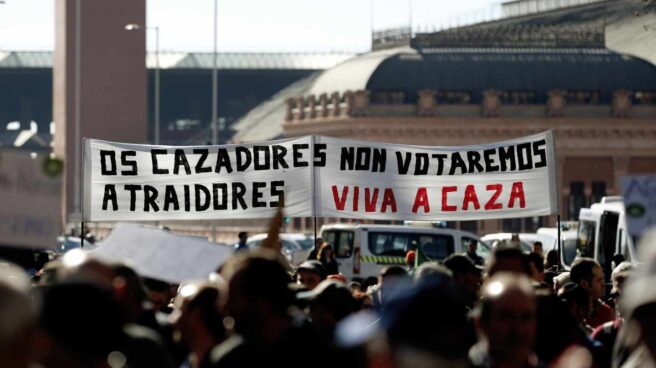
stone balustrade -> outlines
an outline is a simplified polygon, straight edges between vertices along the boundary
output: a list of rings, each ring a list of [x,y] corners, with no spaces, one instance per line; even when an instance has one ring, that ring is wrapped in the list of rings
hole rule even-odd
[[[417,92],[418,96],[416,104],[405,104],[401,102],[370,103],[370,91],[365,90],[349,91],[342,93],[335,92],[331,94],[323,93],[319,95],[299,96],[287,99],[285,121],[289,123],[305,121],[374,116],[390,116],[390,110],[395,110],[393,115],[427,117],[451,116],[461,109],[457,116],[486,117],[493,118],[519,116],[517,117],[539,116],[552,118],[567,117],[612,117],[616,118],[645,117],[656,117],[656,104],[648,105],[632,105],[630,91],[619,90],[614,93],[612,104],[567,104],[567,91],[555,89],[549,91],[546,105],[526,104],[504,104],[501,97],[502,91],[490,89],[483,92],[483,98],[477,112],[471,110],[478,105],[466,104],[440,104],[437,100],[437,90],[423,89]]]

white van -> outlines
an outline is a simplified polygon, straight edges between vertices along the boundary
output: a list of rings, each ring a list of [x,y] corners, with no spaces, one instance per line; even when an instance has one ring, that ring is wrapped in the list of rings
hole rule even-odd
[[[579,216],[579,224],[576,247],[576,256],[594,258],[601,264],[607,278],[610,278],[612,257],[616,254],[622,254],[628,262],[637,260],[635,248],[633,241],[627,230],[623,197],[614,196],[602,198],[601,202],[594,204],[589,208],[581,208]],[[570,265],[574,258],[571,250],[568,258],[568,249],[565,250],[561,256],[563,263],[566,267]]]
[[[452,229],[395,225],[345,224],[329,224],[321,227],[321,238],[333,246],[338,261],[340,273],[349,279],[363,279],[370,276],[377,276],[383,267],[391,265],[405,266],[405,256],[408,250],[420,247],[428,258],[432,260],[441,260],[454,253],[462,253],[467,251],[468,244],[472,242],[477,243],[477,253],[485,259],[489,258],[491,252],[488,245],[480,241],[479,237],[471,233]]]

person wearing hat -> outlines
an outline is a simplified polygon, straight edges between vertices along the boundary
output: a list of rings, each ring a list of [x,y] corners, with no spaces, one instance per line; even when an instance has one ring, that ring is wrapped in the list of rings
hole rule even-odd
[[[296,298],[307,300],[309,307],[309,315],[313,324],[317,329],[322,337],[328,341],[332,341],[335,329],[338,323],[347,316],[357,311],[357,305],[356,301],[348,287],[344,283],[334,280],[323,280],[317,287],[310,291],[298,293]]]
[[[473,308],[474,304],[478,298],[478,295],[481,282],[481,269],[474,264],[467,256],[459,254],[453,254],[445,259],[443,263],[452,273],[454,282],[464,294],[466,304],[469,309]]]
[[[314,289],[320,282],[326,278],[326,274],[325,270],[323,266],[320,261],[314,260],[304,261],[297,269],[296,276],[296,281],[300,284],[305,286],[309,290]]]

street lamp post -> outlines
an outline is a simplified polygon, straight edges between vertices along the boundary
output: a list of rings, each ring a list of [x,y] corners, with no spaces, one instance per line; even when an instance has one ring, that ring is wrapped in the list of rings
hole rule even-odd
[[[218,114],[218,104],[217,100],[218,96],[218,86],[217,63],[217,43],[218,11],[218,0],[214,0],[214,22],[213,45],[213,58],[212,81],[212,99],[211,108],[212,106],[211,119],[212,144],[217,146],[219,137],[218,134],[217,118]],[[216,243],[216,221],[212,221],[212,241]]]
[[[154,138],[154,144],[159,146],[160,140],[160,74],[159,51],[159,26],[143,27],[138,24],[126,24],[125,29],[129,31],[136,30],[143,28],[147,30],[151,29],[155,31],[155,90],[154,95],[155,115]]]

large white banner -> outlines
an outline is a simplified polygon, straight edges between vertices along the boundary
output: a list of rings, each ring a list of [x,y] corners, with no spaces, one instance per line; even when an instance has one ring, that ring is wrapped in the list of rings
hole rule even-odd
[[[272,217],[278,204],[284,197],[286,217],[328,217],[399,220],[468,220],[536,216],[558,213],[554,143],[552,133],[547,132],[509,141],[481,145],[450,147],[428,147],[357,141],[319,136],[313,136],[254,144],[215,146],[177,147],[138,145],[89,140],[85,144],[85,219],[89,221],[191,219],[262,218]]]

